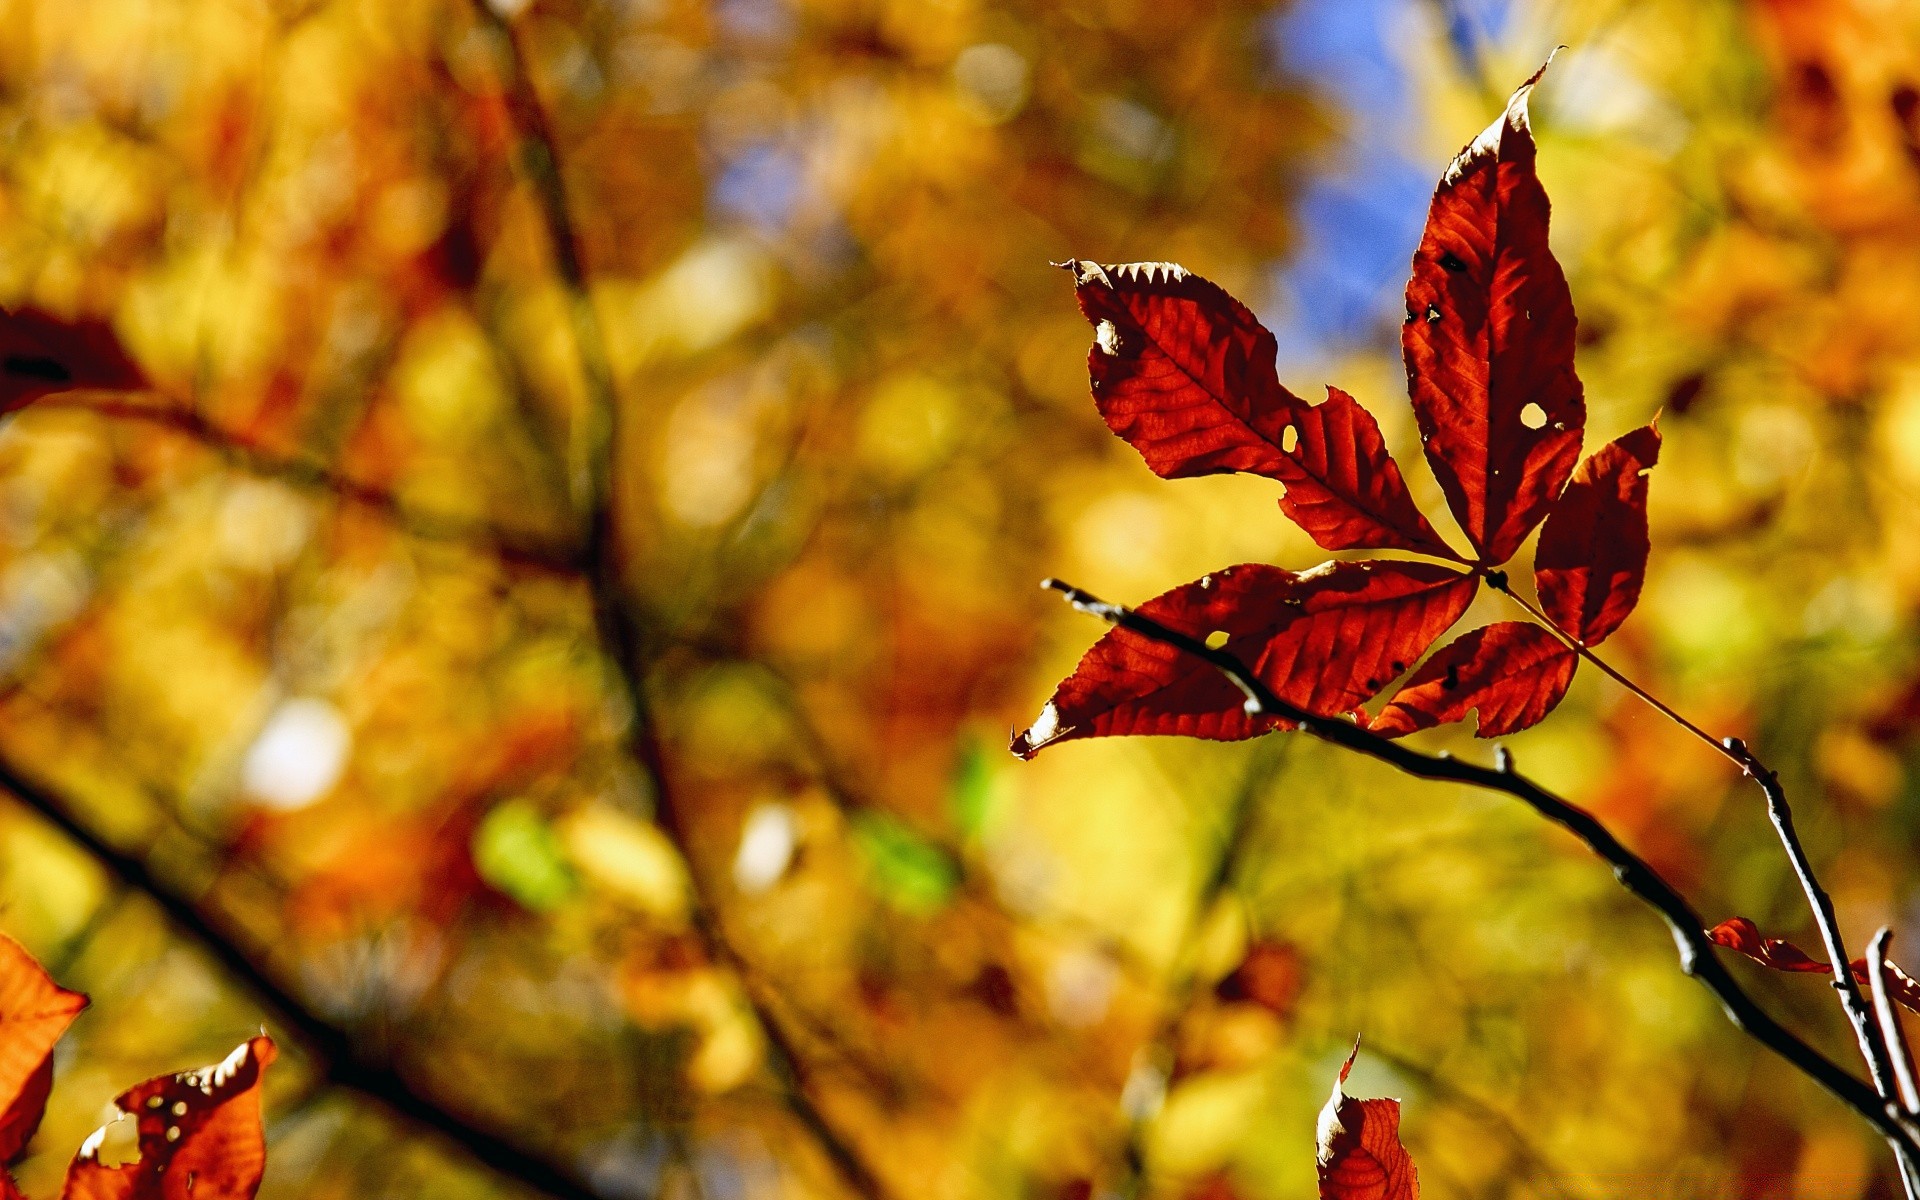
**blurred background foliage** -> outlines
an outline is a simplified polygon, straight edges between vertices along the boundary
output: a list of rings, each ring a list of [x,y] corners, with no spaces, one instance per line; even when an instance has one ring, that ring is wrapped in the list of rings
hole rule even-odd
[[[1747,736],[1785,777],[1855,948],[1882,921],[1920,934],[1920,5],[1893,0],[591,0],[0,0],[0,302],[110,323],[156,386],[138,397],[62,396],[0,425],[0,758],[177,895],[381,1070],[604,1197],[1243,1197],[1312,1195],[1312,1119],[1355,1032],[1367,1039],[1353,1090],[1398,1095],[1429,1196],[1893,1196],[1889,1162],[1858,1121],[1737,1035],[1674,966],[1670,939],[1586,855],[1507,801],[1408,781],[1310,742],[1088,741],[1017,764],[1003,747],[1098,631],[1034,589],[1048,573],[1133,601],[1229,562],[1318,562],[1259,479],[1160,482],[1100,424],[1085,393],[1086,328],[1052,259],[1176,259],[1247,299],[1280,334],[1283,378],[1302,393],[1337,382],[1378,412],[1403,464],[1417,456],[1395,344],[1400,288],[1437,173],[1557,42],[1569,45],[1536,100],[1542,166],[1579,312],[1593,446],[1661,412],[1648,604],[1610,645],[1615,662],[1712,730]],[[289,1045],[272,1081],[269,1198],[531,1195],[350,1088],[197,936],[31,809],[0,806],[0,924],[96,1001],[63,1048],[54,1105],[21,1175],[41,1195],[126,1081],[213,1059],[264,1021]],[[1522,767],[1595,809],[1716,919],[1744,913],[1785,937],[1810,932],[1753,788],[1592,671],[1557,715],[1513,743]],[[1850,1050],[1826,987],[1736,968],[1838,1057]]]

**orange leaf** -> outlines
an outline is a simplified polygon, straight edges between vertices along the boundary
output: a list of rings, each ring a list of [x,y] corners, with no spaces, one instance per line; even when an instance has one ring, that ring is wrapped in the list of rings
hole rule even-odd
[[[86,996],[60,988],[25,949],[10,939],[0,935],[0,1103],[6,1107],[0,1115],[0,1161],[12,1160],[32,1137],[40,1122],[51,1086],[53,1047],[76,1015],[88,1004]]]
[[[1417,1200],[1419,1190],[1416,1166],[1398,1138],[1400,1106],[1396,1099],[1357,1099],[1346,1096],[1342,1087],[1359,1052],[1359,1042],[1345,1061],[1319,1119],[1317,1160],[1320,1200]]]
[[[259,1090],[265,1068],[276,1059],[275,1044],[263,1035],[240,1045],[223,1062],[193,1071],[156,1077],[119,1095],[115,1105],[137,1122],[139,1160],[110,1168],[97,1158],[106,1131],[104,1127],[86,1141],[71,1165],[61,1200],[250,1200],[258,1190],[266,1159]]]

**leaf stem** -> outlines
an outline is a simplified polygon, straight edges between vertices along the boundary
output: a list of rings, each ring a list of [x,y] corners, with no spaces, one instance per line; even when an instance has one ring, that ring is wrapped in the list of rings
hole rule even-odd
[[[1883,1101],[1893,1099],[1895,1066],[1892,1054],[1850,968],[1851,958],[1845,947],[1832,900],[1820,882],[1795,828],[1792,812],[1777,773],[1766,767],[1740,738],[1716,739],[1600,658],[1583,641],[1571,635],[1535,605],[1513,591],[1504,572],[1489,573],[1489,585],[1509,597],[1552,634],[1636,696],[1709,745],[1758,783],[1765,799],[1767,811],[1814,918],[1832,968],[1832,982],[1869,1070],[1874,1088]]]
[[[1444,755],[1429,755],[1385,738],[1344,718],[1317,715],[1282,700],[1237,657],[1122,606],[1110,603],[1051,578],[1042,585],[1061,592],[1075,608],[1144,637],[1195,656],[1220,670],[1247,698],[1247,712],[1290,721],[1310,734],[1420,778],[1460,783],[1510,795],[1569,832],[1610,865],[1618,882],[1663,917],[1675,942],[1683,973],[1698,980],[1717,998],[1730,1022],[1818,1083],[1871,1124],[1903,1154],[1920,1154],[1920,1130],[1901,1110],[1770,1016],[1747,994],[1716,955],[1701,918],[1673,886],[1590,813],[1519,774],[1504,746],[1497,751],[1498,767],[1489,768]]]

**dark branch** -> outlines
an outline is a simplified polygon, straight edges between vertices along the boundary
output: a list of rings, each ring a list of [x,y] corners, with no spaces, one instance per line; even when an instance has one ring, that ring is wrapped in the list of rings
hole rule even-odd
[[[1282,700],[1235,656],[1121,606],[1111,604],[1054,579],[1043,585],[1062,592],[1075,608],[1132,632],[1198,657],[1222,672],[1246,696],[1248,713],[1287,720],[1314,736],[1420,778],[1464,784],[1510,795],[1569,832],[1612,867],[1616,880],[1665,919],[1676,944],[1682,970],[1713,993],[1731,1022],[1815,1081],[1909,1154],[1920,1149],[1914,1131],[1867,1086],[1771,1017],[1747,995],[1716,955],[1701,918],[1668,882],[1589,813],[1519,774],[1504,747],[1497,749],[1498,768],[1488,768],[1443,755],[1430,755],[1386,739],[1345,719],[1312,714]]]
[[[590,291],[576,224],[569,206],[556,139],[529,75],[516,26],[483,0],[476,0],[474,10],[504,41],[508,54],[501,86],[519,141],[519,165],[537,193],[559,276],[569,295],[572,327],[590,404],[575,426],[570,452],[576,504],[588,523],[584,566],[601,643],[613,664],[629,713],[629,742],[633,757],[654,785],[659,825],[687,862],[693,885],[693,920],[711,954],[739,975],[766,1038],[773,1066],[783,1082],[787,1106],[827,1158],[843,1183],[864,1200],[887,1200],[888,1191],[849,1142],[833,1127],[815,1102],[806,1065],[761,988],[751,966],[732,944],[701,884],[683,815],[662,757],[646,685],[651,649],[622,580],[619,527],[613,506],[614,461],[619,440],[620,404]]]
[[[486,1167],[557,1200],[605,1200],[576,1174],[479,1126],[416,1088],[388,1062],[370,1060],[358,1053],[350,1033],[329,1022],[271,976],[241,944],[242,935],[199,907],[173,886],[156,876],[143,859],[112,846],[74,816],[69,805],[51,788],[0,757],[0,786],[80,846],[124,887],[144,895],[158,905],[177,928],[197,941],[219,964],[307,1047],[325,1081],[363,1096],[404,1121],[439,1134]]]
[[[166,403],[150,403],[86,393],[66,393],[42,398],[34,407],[75,409],[114,419],[139,421],[165,428],[200,443],[236,469],[304,489],[326,492],[344,503],[370,510],[413,537],[463,546],[495,557],[507,564],[548,573],[577,574],[583,568],[579,551],[538,537],[502,529],[485,522],[412,508],[384,489],[345,476],[313,457],[276,454],[254,443],[242,435],[219,426],[198,413]]]
[[[1830,896],[1823,888],[1797,834],[1791,810],[1777,774],[1766,767],[1738,737],[1717,740],[1602,659],[1588,646],[1568,632],[1538,607],[1512,591],[1503,572],[1489,576],[1489,585],[1506,594],[1564,644],[1626,689],[1722,755],[1759,784],[1765,798],[1768,814],[1803,892],[1832,966],[1833,983],[1867,1065],[1874,1090],[1883,1101],[1893,1098],[1892,1057],[1849,967],[1851,962]],[[1920,1165],[1913,1173],[1920,1178]]]

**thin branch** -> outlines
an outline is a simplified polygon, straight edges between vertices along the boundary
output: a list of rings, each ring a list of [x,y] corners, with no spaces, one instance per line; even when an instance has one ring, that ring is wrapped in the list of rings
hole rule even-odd
[[[1512,591],[1503,572],[1490,575],[1489,585],[1506,594],[1565,644],[1649,704],[1710,745],[1760,785],[1769,816],[1805,896],[1832,967],[1832,982],[1866,1063],[1874,1089],[1883,1100],[1893,1097],[1893,1059],[1849,966],[1852,959],[1845,946],[1833,902],[1821,883],[1798,835],[1791,809],[1777,774],[1762,764],[1743,740],[1731,737],[1717,741],[1598,657],[1583,641],[1572,636],[1540,609]]]
[[[238,470],[305,489],[323,491],[345,503],[375,512],[409,535],[426,540],[456,544],[491,555],[509,564],[555,574],[577,574],[583,567],[578,550],[533,536],[502,529],[482,521],[416,509],[382,488],[345,476],[314,457],[281,455],[261,447],[240,433],[225,429],[198,413],[166,403],[147,403],[95,393],[74,392],[44,397],[33,406],[90,412],[106,418],[144,422],[179,433],[203,445]]]
[[[750,1004],[764,1032],[775,1069],[784,1081],[787,1106],[811,1136],[845,1185],[864,1200],[887,1200],[888,1191],[852,1145],[832,1126],[814,1100],[809,1072],[750,966],[728,938],[715,909],[702,890],[684,818],[663,761],[646,686],[650,649],[623,582],[619,527],[613,502],[614,464],[620,440],[621,406],[613,385],[610,362],[591,295],[575,222],[567,198],[557,141],[528,73],[516,25],[483,0],[475,0],[474,11],[506,43],[504,98],[520,143],[519,165],[536,190],[558,274],[569,296],[572,327],[587,392],[588,410],[575,424],[570,449],[575,504],[587,521],[584,566],[598,632],[629,713],[629,743],[634,759],[654,785],[659,825],[686,860],[694,883],[693,920],[708,950],[741,978]]]
[[[1373,1040],[1368,1041],[1367,1055],[1392,1067],[1441,1103],[1452,1107],[1485,1126],[1506,1143],[1509,1155],[1525,1175],[1559,1200],[1584,1200],[1584,1194],[1575,1191],[1543,1153],[1532,1144],[1515,1120],[1502,1110],[1453,1084],[1446,1075]]]
[[[0,757],[0,786],[82,848],[121,885],[152,900],[177,928],[195,940],[284,1026],[302,1040],[327,1082],[359,1094],[400,1119],[441,1135],[487,1168],[557,1200],[606,1200],[579,1176],[477,1124],[416,1088],[389,1063],[363,1058],[349,1033],[324,1018],[260,966],[253,954],[241,947],[241,934],[214,915],[204,911],[172,885],[157,876],[143,859],[112,846],[73,815],[70,805],[54,790]]]
[[[1430,755],[1384,738],[1345,719],[1312,714],[1281,699],[1235,656],[1118,605],[1108,603],[1059,581],[1047,580],[1044,586],[1061,591],[1075,608],[1151,640],[1174,647],[1216,667],[1245,695],[1247,712],[1288,721],[1312,735],[1420,778],[1459,783],[1511,795],[1570,833],[1611,866],[1618,882],[1663,917],[1675,942],[1682,971],[1713,993],[1730,1022],[1808,1076],[1908,1152],[1920,1151],[1920,1138],[1898,1110],[1884,1102],[1873,1090],[1767,1014],[1748,996],[1717,956],[1700,917],[1664,877],[1626,846],[1591,814],[1518,773],[1504,747],[1496,749],[1498,768],[1488,768],[1443,755]]]
[[[1867,960],[1873,1001],[1882,1037],[1891,1055],[1893,1072],[1898,1083],[1901,1107],[1910,1116],[1920,1112],[1920,1090],[1915,1087],[1913,1062],[1902,1025],[1891,995],[1891,969],[1886,957],[1886,948],[1892,937],[1891,929],[1882,927],[1870,941]],[[1896,1143],[1894,1147],[1902,1184],[1908,1200],[1920,1200],[1920,1159]]]
[[[1891,970],[1885,951],[1892,938],[1892,930],[1883,926],[1870,941],[1867,954],[1868,971],[1876,1013],[1883,1035],[1893,1053],[1893,1068],[1898,1084],[1901,1103],[1909,1114],[1920,1114],[1920,1087],[1916,1086],[1912,1056],[1897,1009],[1891,997]]]

